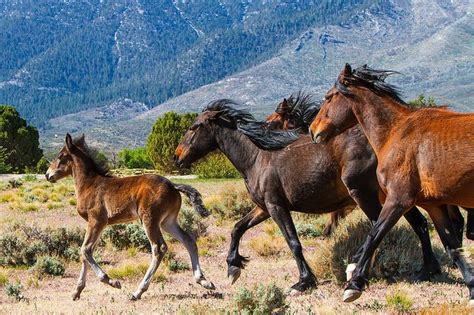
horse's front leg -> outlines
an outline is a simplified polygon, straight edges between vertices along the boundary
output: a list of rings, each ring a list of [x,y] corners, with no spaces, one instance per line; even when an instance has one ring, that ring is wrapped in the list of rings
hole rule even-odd
[[[266,202],[267,209],[272,218],[278,225],[287,243],[290,248],[295,259],[299,270],[300,276],[299,282],[291,287],[292,291],[291,293],[296,292],[302,292],[312,288],[316,287],[317,283],[316,278],[312,272],[310,267],[303,256],[302,246],[300,242],[289,210],[275,203],[270,202]]]
[[[96,244],[99,238],[101,233],[107,224],[93,219],[88,222],[85,238],[83,244],[81,248],[81,253],[82,259],[88,262],[92,269],[96,274],[99,278],[101,282],[105,283],[115,288],[121,288],[121,283],[117,280],[111,280],[108,275],[104,272],[94,259],[93,256],[93,251]]]
[[[343,298],[344,302],[351,302],[359,298],[368,280],[368,276],[371,262],[375,251],[383,238],[398,221],[404,213],[414,205],[414,199],[408,198],[401,200],[396,196],[392,196],[388,195],[380,215],[378,219],[372,228],[363,246],[362,253],[353,274],[352,278],[345,289]]]
[[[264,221],[269,218],[268,212],[258,207],[256,207],[253,209],[240,220],[236,223],[233,230],[231,234],[231,239],[229,251],[227,259],[228,269],[228,277],[231,278],[232,284],[240,277],[241,271],[245,266],[248,261],[248,258],[244,257],[239,254],[239,243],[241,238],[246,231],[252,227]]]

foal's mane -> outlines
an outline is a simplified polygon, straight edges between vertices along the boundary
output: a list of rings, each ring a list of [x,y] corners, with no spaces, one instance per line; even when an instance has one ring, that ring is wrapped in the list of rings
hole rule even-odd
[[[303,129],[303,131],[307,132],[312,121],[316,116],[320,109],[320,103],[314,100],[314,95],[309,93],[305,93],[301,90],[295,94],[294,92],[287,98],[287,102],[289,109],[289,117],[293,120],[295,125]]]
[[[255,145],[261,149],[268,150],[274,150],[281,149],[298,139],[298,132],[293,130],[290,131],[274,130],[267,128],[267,123],[263,121],[258,121],[248,110],[244,108],[238,103],[232,100],[226,99],[219,99],[208,104],[202,111],[216,111],[220,113],[217,119],[228,123],[250,139]]]
[[[99,175],[107,177],[111,177],[110,169],[106,162],[107,161],[97,160],[98,150],[90,147],[86,144],[84,140],[80,138],[73,139],[73,143],[84,155],[87,166]]]
[[[364,65],[353,70],[351,75],[342,77],[342,81],[345,83],[340,82],[339,77],[336,81],[335,86],[337,90],[347,96],[351,96],[353,95],[347,88],[347,86],[362,86],[367,88],[376,94],[380,95],[384,95],[394,99],[394,100],[403,105],[408,106],[401,98],[401,90],[396,86],[385,82],[385,79],[389,76],[395,74],[399,74],[399,72],[390,70],[379,70],[373,69],[365,65]]]

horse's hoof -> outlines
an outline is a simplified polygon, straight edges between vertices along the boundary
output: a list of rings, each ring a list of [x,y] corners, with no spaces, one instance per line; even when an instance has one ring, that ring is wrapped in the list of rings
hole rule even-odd
[[[303,295],[303,292],[293,288],[290,288],[290,289],[288,293],[289,296],[294,297],[300,296]]]
[[[356,268],[357,265],[355,263],[351,263],[349,264],[348,264],[345,271],[346,275],[346,279],[348,282],[352,279],[353,273]]]
[[[215,290],[215,287],[213,283],[209,281],[205,280],[204,280],[200,282],[200,285],[209,290]]]
[[[474,299],[470,299],[469,304],[468,304],[471,309],[474,309]]]
[[[138,298],[135,294],[131,294],[130,299],[132,301],[136,301],[140,299],[139,295]]]
[[[352,289],[346,289],[344,292],[343,297],[343,301],[348,303],[356,300],[361,296],[362,292],[363,291]]]
[[[110,282],[111,286],[118,289],[121,289],[121,285],[120,281],[116,280],[114,280]]]
[[[228,276],[231,280],[231,284],[234,284],[239,278],[241,274],[241,269],[238,267],[234,266],[230,266],[228,269]]]
[[[72,297],[73,297],[73,301],[76,301],[80,299],[80,294],[78,293],[74,293]]]

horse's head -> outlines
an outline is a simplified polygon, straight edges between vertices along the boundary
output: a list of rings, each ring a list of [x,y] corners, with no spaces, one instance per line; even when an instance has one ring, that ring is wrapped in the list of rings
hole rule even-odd
[[[286,98],[281,102],[280,102],[275,110],[275,112],[268,116],[267,115],[266,121],[268,124],[269,128],[276,130],[283,129],[290,129],[294,127],[290,119],[291,109],[288,104],[288,100]]]
[[[352,76],[352,70],[350,65],[346,64],[344,68],[339,75],[334,86],[327,92],[318,114],[310,125],[310,132],[313,142],[317,143],[328,140],[334,137],[357,124],[357,120],[352,110],[351,103],[354,96],[350,90],[349,81]]]
[[[73,156],[80,146],[84,146],[85,142],[84,135],[77,139],[73,141],[72,136],[68,133],[65,140],[65,144],[56,157],[51,163],[45,175],[46,179],[50,182],[53,183],[67,176],[72,175],[73,161]]]
[[[219,111],[206,110],[197,117],[186,133],[182,141],[180,142],[175,151],[174,160],[179,167],[188,167],[195,161],[203,157],[217,148],[217,144],[215,138],[212,133],[211,127],[211,123],[217,119],[220,113]]]

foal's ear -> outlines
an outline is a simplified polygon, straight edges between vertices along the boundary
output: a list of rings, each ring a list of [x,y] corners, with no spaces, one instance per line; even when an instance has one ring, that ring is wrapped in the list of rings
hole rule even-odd
[[[76,140],[76,144],[81,147],[84,147],[85,145],[85,135],[84,133]]]
[[[352,73],[352,69],[350,65],[351,64],[346,63],[344,68],[342,72],[340,73],[344,76],[350,76]]]
[[[69,151],[70,150],[73,148],[73,143],[71,135],[68,133],[67,132],[65,141],[66,145],[66,147]]]

